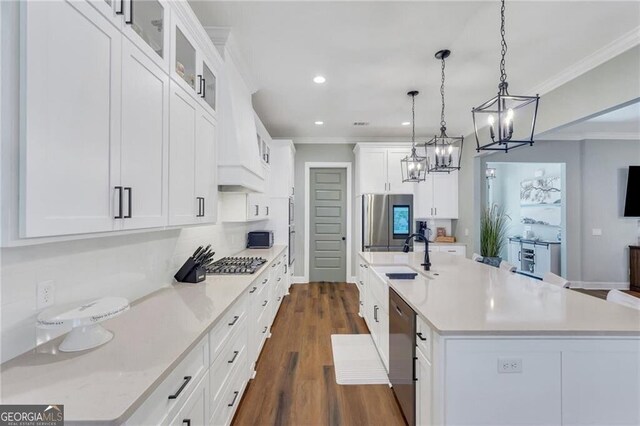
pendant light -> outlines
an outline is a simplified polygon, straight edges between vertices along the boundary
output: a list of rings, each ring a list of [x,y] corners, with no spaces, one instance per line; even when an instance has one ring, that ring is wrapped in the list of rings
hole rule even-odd
[[[505,0],[501,0],[501,43],[500,82],[498,86],[498,95],[479,106],[472,109],[473,119],[477,144],[477,151],[502,151],[507,152],[511,149],[526,145],[532,146],[534,142],[533,138],[538,109],[539,95],[531,96],[511,95],[508,91],[507,75],[505,69],[505,58],[507,50],[507,44],[505,40]]]
[[[411,154],[401,160],[402,178],[402,182],[418,182],[426,180],[426,157],[418,156],[416,152],[415,137],[415,97],[420,93],[414,90],[407,93],[408,95],[412,97],[412,147]]]
[[[449,137],[446,132],[445,109],[445,59],[449,57],[451,52],[447,49],[438,51],[435,55],[435,59],[441,60],[441,86],[440,90],[441,96],[441,108],[440,135],[437,135],[424,145],[427,155],[427,159],[428,173],[437,172],[445,172],[449,173],[460,169],[462,150],[464,140],[463,136]]]

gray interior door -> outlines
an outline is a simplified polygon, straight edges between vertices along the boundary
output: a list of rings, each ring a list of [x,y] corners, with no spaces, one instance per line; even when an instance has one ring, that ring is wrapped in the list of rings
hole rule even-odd
[[[310,254],[309,281],[314,282],[322,281],[339,282],[346,282],[346,194],[346,168],[312,168],[310,172]]]

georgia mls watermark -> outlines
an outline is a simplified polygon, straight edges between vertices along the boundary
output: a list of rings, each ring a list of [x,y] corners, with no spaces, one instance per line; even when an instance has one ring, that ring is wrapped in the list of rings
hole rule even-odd
[[[64,405],[0,405],[0,426],[64,426]]]

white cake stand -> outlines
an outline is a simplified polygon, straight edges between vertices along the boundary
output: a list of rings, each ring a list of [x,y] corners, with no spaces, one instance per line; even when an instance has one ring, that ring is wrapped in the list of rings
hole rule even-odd
[[[113,333],[100,326],[101,322],[114,317],[129,309],[129,303],[127,299],[120,297],[106,297],[85,302],[81,305],[54,307],[41,312],[38,316],[37,327],[44,329],[72,328],[60,345],[59,350],[65,352],[72,352],[90,349],[106,343],[113,338]]]

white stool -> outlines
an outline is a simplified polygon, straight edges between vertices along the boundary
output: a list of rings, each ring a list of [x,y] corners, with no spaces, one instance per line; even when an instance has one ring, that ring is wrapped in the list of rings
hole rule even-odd
[[[544,282],[564,288],[570,288],[570,282],[563,278],[551,272],[548,272],[544,274],[543,279]]]
[[[638,310],[640,310],[640,298],[632,296],[619,290],[614,289],[608,292],[606,300],[615,303]]]
[[[516,272],[517,267],[513,265],[506,261],[501,261],[499,268],[512,273]]]

